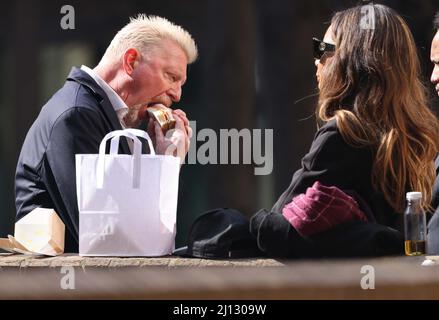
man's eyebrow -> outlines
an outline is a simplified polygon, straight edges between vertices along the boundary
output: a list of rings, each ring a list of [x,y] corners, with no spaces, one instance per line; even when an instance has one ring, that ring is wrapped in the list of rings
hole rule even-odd
[[[179,71],[175,71],[174,73],[176,77],[178,77],[179,80],[182,81],[182,86],[185,83],[187,79],[184,75],[185,74],[180,73]]]
[[[170,69],[172,70],[167,71],[174,76],[179,78],[179,80],[182,80],[182,84],[184,84],[186,81],[188,79],[184,77],[179,71],[175,70],[174,70]]]

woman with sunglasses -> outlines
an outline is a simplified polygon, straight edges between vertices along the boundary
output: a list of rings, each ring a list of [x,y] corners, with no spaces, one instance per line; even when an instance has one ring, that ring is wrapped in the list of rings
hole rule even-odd
[[[377,225],[389,227],[402,231],[406,191],[420,191],[423,195],[422,203],[424,210],[429,207],[435,175],[434,160],[438,152],[439,126],[436,118],[428,108],[425,89],[420,78],[420,66],[414,40],[406,23],[394,10],[382,5],[368,5],[368,12],[373,14],[372,25],[363,25],[365,7],[358,6],[335,14],[323,40],[313,39],[319,91],[319,99],[316,114],[320,127],[316,134],[309,152],[302,160],[302,168],[295,173],[290,185],[273,207],[270,214],[260,212],[253,217],[251,223],[252,231],[257,237],[264,252],[279,256],[308,255],[304,252],[313,247],[308,238],[299,240],[293,227],[287,231],[286,221],[281,215],[285,207],[297,195],[306,193],[317,181],[325,186],[334,186],[342,190],[350,190],[369,207],[373,215],[372,220]],[[339,233],[335,234],[338,243],[348,247],[333,255],[362,255],[354,249],[358,241],[350,228],[342,231],[351,232],[349,237]],[[322,236],[317,246],[326,246],[325,255],[332,255],[331,236]],[[282,241],[289,241],[295,248],[281,245]],[[365,239],[369,232],[362,229]]]

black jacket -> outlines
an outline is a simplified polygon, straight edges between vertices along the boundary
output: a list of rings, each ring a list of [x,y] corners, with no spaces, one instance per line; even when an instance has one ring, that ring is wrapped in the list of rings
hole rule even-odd
[[[65,84],[46,104],[28,132],[21,150],[16,170],[15,187],[16,199],[17,221],[37,207],[52,208],[58,213],[66,226],[65,252],[78,252],[78,232],[79,222],[76,191],[75,162],[75,154],[98,153],[99,145],[104,136],[111,131],[122,129],[116,114],[107,96],[95,81],[85,72],[77,68],[73,68],[69,75]],[[129,148],[125,140],[121,139],[120,152],[129,153]]]
[[[343,256],[361,256],[400,253],[402,242],[402,234],[388,226],[403,231],[403,215],[395,212],[380,193],[373,190],[371,177],[373,160],[373,153],[371,149],[366,147],[353,147],[345,142],[337,128],[335,120],[331,120],[317,131],[308,154],[302,160],[302,166],[293,176],[291,184],[274,205],[271,211],[262,210],[252,217],[250,228],[253,235],[257,237],[260,249],[270,255],[281,256],[320,256],[324,255]],[[365,224],[354,222],[308,239],[302,239],[282,215],[282,210],[286,204],[292,201],[293,197],[306,191],[316,180],[327,186],[335,186],[342,190],[354,193],[361,203],[365,203],[373,214],[374,222]],[[337,249],[331,248],[331,243],[337,245]]]
[[[439,158],[438,156],[435,162],[436,170],[436,180],[433,188],[432,197],[432,202],[431,207],[435,210],[432,217],[429,222],[428,226],[427,249],[428,254],[433,255],[439,255]]]
[[[309,152],[302,160],[302,168],[295,172],[290,185],[274,205],[271,211],[281,213],[285,205],[292,201],[293,197],[301,193],[305,193],[307,188],[311,187],[315,181],[320,181],[322,185],[331,186],[335,186],[342,190],[352,190],[367,202],[374,215],[377,222],[381,224],[402,230],[402,215],[395,212],[385,199],[381,193],[374,191],[372,184],[372,175],[373,153],[369,148],[358,148],[348,145],[343,139],[337,128],[335,120],[331,120],[319,129],[316,133]]]

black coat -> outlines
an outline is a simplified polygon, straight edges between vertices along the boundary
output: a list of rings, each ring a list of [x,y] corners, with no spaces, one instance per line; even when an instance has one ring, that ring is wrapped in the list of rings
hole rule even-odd
[[[17,165],[15,183],[17,221],[37,207],[52,208],[59,214],[66,227],[65,252],[78,252],[78,239],[79,217],[77,204],[75,166],[75,154],[98,153],[100,142],[106,134],[114,130],[122,129],[116,114],[107,96],[95,81],[85,72],[77,68],[73,68],[69,75],[65,84],[45,105],[30,129],[23,144]],[[129,148],[125,139],[121,139],[120,152],[129,153]]]
[[[274,205],[271,211],[281,213],[285,205],[292,201],[293,197],[301,193],[305,193],[307,188],[312,187],[315,181],[319,181],[326,186],[335,186],[342,190],[350,190],[355,192],[359,196],[366,201],[373,213],[377,222],[381,224],[402,230],[402,215],[395,212],[387,202],[382,194],[374,190],[372,186],[372,175],[373,153],[368,147],[358,148],[348,145],[343,139],[337,128],[335,120],[331,120],[319,129],[316,133],[309,152],[305,156],[302,160],[302,168],[295,172],[290,185]]]
[[[302,160],[302,167],[294,174],[290,185],[274,205],[271,211],[262,210],[252,217],[250,226],[252,234],[257,238],[260,249],[269,255],[293,257],[300,256],[368,256],[402,252],[402,241],[403,215],[395,212],[380,193],[375,191],[372,185],[372,177],[373,151],[367,147],[353,147],[345,142],[337,128],[336,121],[332,119],[319,129],[316,133],[309,152]],[[364,211],[373,212],[372,223],[352,222],[329,231],[309,238],[302,238],[282,215],[282,210],[287,203],[291,202],[294,196],[305,192],[317,181],[327,186],[335,186],[342,190],[355,194],[360,205]],[[368,208],[362,207],[363,203]]]
[[[433,255],[439,255],[439,158],[438,156],[435,162],[436,170],[436,175],[437,175],[432,194],[432,202],[431,206],[435,211],[428,225],[427,249],[428,254]]]

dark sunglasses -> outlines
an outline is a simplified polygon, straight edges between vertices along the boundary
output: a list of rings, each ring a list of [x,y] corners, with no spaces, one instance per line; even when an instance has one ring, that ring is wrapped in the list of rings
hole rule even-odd
[[[335,45],[324,42],[316,38],[313,38],[313,52],[314,58],[320,60],[325,53],[328,52],[334,52],[336,48]]]

